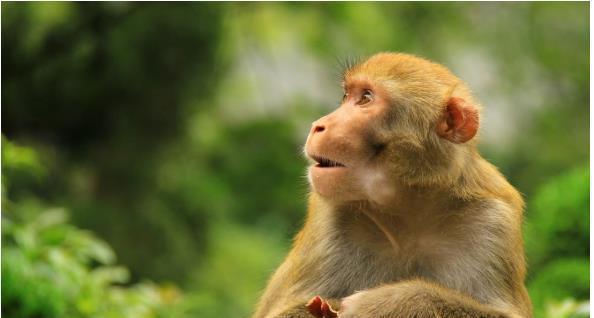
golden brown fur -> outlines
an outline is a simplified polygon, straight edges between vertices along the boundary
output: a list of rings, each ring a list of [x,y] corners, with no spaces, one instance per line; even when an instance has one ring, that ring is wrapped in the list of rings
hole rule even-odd
[[[315,122],[306,145],[306,153],[320,163],[319,157],[330,158],[339,167],[310,167],[309,174],[312,185],[307,221],[295,239],[293,249],[272,277],[253,317],[311,317],[304,308],[306,303],[317,294],[341,304],[338,317],[531,317],[531,305],[524,286],[525,264],[521,231],[523,202],[519,194],[494,167],[481,157],[475,148],[479,106],[464,83],[442,66],[414,56],[395,53],[381,53],[344,72],[345,99],[339,109]]]

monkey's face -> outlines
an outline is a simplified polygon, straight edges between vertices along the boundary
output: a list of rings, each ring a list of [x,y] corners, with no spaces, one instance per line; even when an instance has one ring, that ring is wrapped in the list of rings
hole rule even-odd
[[[473,138],[478,128],[478,110],[463,83],[442,66],[413,56],[402,54],[381,53],[345,71],[343,86],[345,94],[341,105],[333,112],[314,122],[305,146],[305,152],[312,162],[307,175],[314,191],[322,196],[337,201],[367,200],[387,204],[395,195],[400,185],[425,185],[455,178],[443,176],[457,174],[464,166],[463,156],[468,153],[462,144]]]
[[[308,157],[312,162],[308,171],[309,180],[314,190],[322,196],[339,201],[364,200],[369,198],[369,192],[374,192],[380,175],[377,170],[376,160],[386,146],[382,132],[390,106],[387,94],[381,86],[364,77],[360,77],[344,82],[344,94],[342,103],[335,111],[317,120],[313,124],[305,145],[305,151]]]

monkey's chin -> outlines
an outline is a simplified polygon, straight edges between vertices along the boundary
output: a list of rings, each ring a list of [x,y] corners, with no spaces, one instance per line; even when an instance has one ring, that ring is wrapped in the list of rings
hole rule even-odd
[[[326,167],[310,166],[308,170],[308,177],[314,191],[322,197],[336,201],[345,201],[358,200],[362,199],[361,191],[360,187],[357,187],[355,178],[349,168],[343,167]]]

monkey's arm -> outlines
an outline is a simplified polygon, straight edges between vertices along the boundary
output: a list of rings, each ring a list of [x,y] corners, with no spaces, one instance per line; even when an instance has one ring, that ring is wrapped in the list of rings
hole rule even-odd
[[[431,317],[456,318],[462,317],[469,318],[518,318],[523,317],[517,310],[497,308],[490,305],[482,304],[470,297],[453,290],[445,288],[433,283],[421,280],[412,280],[379,287],[353,294],[343,300],[339,317],[344,318],[398,317],[407,318],[412,317],[427,318]]]
[[[340,255],[333,254],[333,248],[339,240],[328,225],[332,217],[331,211],[320,207],[314,196],[310,196],[308,217],[303,228],[295,238],[292,250],[272,276],[260,300],[253,318],[312,318],[317,316],[311,314],[306,305],[316,296],[320,296],[335,309],[339,308],[340,298],[351,293],[343,287],[338,287],[343,280],[331,274],[335,272],[336,264],[344,264],[343,260]]]
[[[255,314],[252,318],[332,318],[336,316],[330,312],[340,307],[340,299],[317,297],[319,293],[315,288],[311,288],[312,284],[301,285],[301,287],[297,287],[295,273],[298,272],[296,267],[303,267],[303,263],[297,266],[290,255],[274,274],[267,287],[261,299]]]

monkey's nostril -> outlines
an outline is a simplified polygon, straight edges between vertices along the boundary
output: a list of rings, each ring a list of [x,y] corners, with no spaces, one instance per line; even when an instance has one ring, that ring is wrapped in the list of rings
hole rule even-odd
[[[314,125],[313,132],[313,133],[317,133],[322,132],[326,129],[324,128],[326,127],[317,125],[315,127]]]

